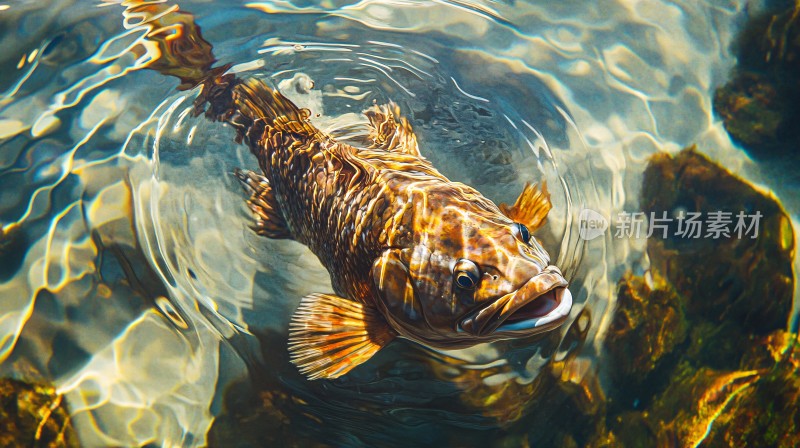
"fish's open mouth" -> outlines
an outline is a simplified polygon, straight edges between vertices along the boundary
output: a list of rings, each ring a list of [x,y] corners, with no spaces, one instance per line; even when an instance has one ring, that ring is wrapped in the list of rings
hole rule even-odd
[[[568,316],[572,306],[572,297],[570,291],[565,287],[559,287],[549,291],[533,300],[515,311],[500,324],[495,331],[513,331],[526,330],[556,325],[562,322]]]
[[[556,266],[549,266],[530,280],[516,291],[499,298],[494,302],[466,317],[459,325],[459,330],[470,333],[479,338],[492,338],[494,334],[510,336],[509,333],[534,334],[554,329],[566,320],[572,307],[572,296],[567,287],[568,283]]]

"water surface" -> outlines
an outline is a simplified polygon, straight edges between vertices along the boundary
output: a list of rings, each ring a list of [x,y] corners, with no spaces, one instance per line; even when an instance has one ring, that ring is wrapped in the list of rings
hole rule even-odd
[[[295,242],[263,240],[250,232],[242,194],[232,174],[235,167],[253,168],[256,164],[246,148],[233,142],[233,130],[189,114],[196,91],[177,92],[177,81],[146,69],[150,56],[137,50],[145,31],[119,4],[90,2],[7,2],[0,5],[0,121],[0,218],[4,239],[0,251],[0,368],[4,375],[21,377],[34,370],[66,395],[81,442],[87,445],[204,445],[215,417],[226,413],[225,394],[231,384],[275,382],[305,403],[287,405],[291,429],[335,446],[466,443],[457,438],[461,430],[487,434],[534,411],[535,401],[508,403],[505,416],[459,400],[459,391],[471,382],[532,389],[546,363],[572,355],[591,363],[601,359],[619,278],[628,270],[641,275],[649,268],[644,239],[616,239],[611,232],[586,243],[577,236],[579,211],[587,207],[608,217],[637,209],[643,170],[651,154],[676,152],[692,143],[731,171],[781,198],[795,223],[800,212],[795,177],[751,160],[730,138],[711,108],[715,89],[726,82],[736,61],[730,43],[757,5],[743,1],[607,1],[595,2],[248,2],[181,1],[181,10],[193,13],[216,57],[242,76],[261,76],[315,116],[311,120],[322,129],[352,141],[365,134],[362,111],[376,103],[397,102],[415,128],[423,155],[448,177],[471,185],[496,202],[512,202],[526,182],[547,181],[555,208],[539,237],[568,276],[576,303],[571,320],[584,316],[582,343],[567,337],[568,325],[536,343],[499,343],[439,356],[402,342],[341,380],[321,385],[302,381],[281,351],[289,319],[300,298],[311,292],[331,292],[328,275],[310,251]],[[459,376],[504,365],[496,375],[474,379]]]

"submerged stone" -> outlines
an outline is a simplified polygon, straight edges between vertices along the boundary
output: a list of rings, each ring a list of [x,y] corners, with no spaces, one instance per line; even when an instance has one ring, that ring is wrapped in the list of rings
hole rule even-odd
[[[741,143],[753,156],[760,157],[782,155],[787,152],[795,152],[800,144],[800,129],[796,124],[800,118],[800,108],[796,107],[800,99],[800,85],[797,81],[797,75],[800,71],[800,3],[791,0],[784,9],[769,11],[750,20],[741,33],[736,46],[739,64],[736,68],[730,81],[716,91],[714,98],[714,109],[722,117],[724,126],[733,139]]]
[[[710,428],[707,439],[711,445],[796,447],[800,445],[800,368],[800,350],[796,334],[779,331],[767,337],[759,338],[746,356],[743,363],[745,368],[751,368],[760,373],[758,381],[751,387],[744,389],[736,396],[732,397],[729,405],[720,413],[715,422]]]
[[[796,121],[795,102],[787,102],[781,91],[774,84],[771,78],[763,74],[748,72],[737,74],[729,83],[715,91],[714,107],[723,120],[723,125],[734,140],[740,143],[755,156],[762,156],[790,148],[781,148],[780,144],[788,141],[783,135],[795,133],[793,125]]]
[[[730,370],[738,368],[744,353],[743,348],[752,344],[752,335],[742,332],[742,328],[738,323],[730,321],[712,322],[701,320],[690,323],[689,343],[685,350],[683,357],[699,365],[704,365],[717,370]]]
[[[658,153],[651,159],[644,174],[641,204],[647,216],[661,216],[665,211],[671,219],[666,240],[657,235],[649,239],[647,248],[652,270],[662,274],[686,300],[687,314],[696,314],[712,322],[732,321],[742,325],[741,332],[763,334],[786,327],[794,289],[793,261],[795,241],[790,218],[773,195],[760,191],[690,147],[673,156]],[[684,217],[698,212],[702,224],[699,234],[686,233],[686,222],[678,219],[682,212]],[[713,232],[709,224],[715,216],[724,218],[727,235]],[[738,227],[740,212],[744,227]]]
[[[636,277],[629,273],[623,276],[618,285],[617,305],[606,341],[606,346],[614,366],[612,374],[618,382],[623,384],[637,381],[655,369],[664,356],[669,354],[686,338],[687,326],[682,303],[676,291],[658,274],[653,275],[649,282],[643,277]]]
[[[61,395],[57,394],[54,388],[46,385],[24,382],[12,379],[0,379],[0,446],[7,447],[21,446],[36,447],[64,447],[79,446],[76,436],[71,426],[68,411]]]
[[[738,370],[718,370],[703,366],[695,367],[689,362],[683,362],[675,369],[669,386],[657,396],[646,410],[622,413],[609,421],[609,432],[597,432],[593,446],[606,446],[602,442],[612,440],[624,446],[698,446],[701,442],[705,446],[762,446],[795,447],[800,443],[800,434],[797,427],[800,415],[797,405],[800,395],[800,352],[795,334],[778,331],[767,337],[758,338],[744,356]]]
[[[774,197],[755,188],[689,147],[674,157],[664,154],[653,156],[644,175],[641,202],[647,217],[665,212],[671,218],[665,236],[657,234],[648,239],[649,273],[642,278],[628,273],[619,281],[617,302],[603,347],[608,356],[600,361],[612,384],[604,410],[584,425],[595,429],[588,438],[583,429],[569,429],[565,441],[574,441],[583,446],[798,446],[799,403],[800,395],[800,353],[796,335],[784,331],[790,315],[794,285],[793,262],[795,241],[790,219]],[[709,236],[705,226],[697,238],[682,238],[676,217],[698,212],[705,223],[714,212],[730,212],[729,236]],[[760,214],[759,231],[739,237],[735,231],[736,216],[740,211],[749,216]]]

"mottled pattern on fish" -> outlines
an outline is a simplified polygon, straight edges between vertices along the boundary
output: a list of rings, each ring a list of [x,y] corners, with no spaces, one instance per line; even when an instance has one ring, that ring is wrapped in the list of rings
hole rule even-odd
[[[245,97],[258,102],[254,109],[244,108],[243,114],[256,114],[256,110],[282,109],[285,114],[271,126],[258,121],[245,133],[286,223],[286,228],[262,233],[273,238],[289,237],[307,245],[329,270],[336,273],[332,278],[335,292],[363,303],[372,303],[374,295],[369,273],[373,263],[385,249],[393,247],[411,247],[414,242],[413,210],[437,205],[426,203],[443,194],[451,202],[460,201],[465,206],[500,213],[496,206],[470,187],[450,182],[423,158],[403,152],[396,145],[391,152],[381,147],[360,149],[335,141],[308,124],[308,111],[299,110],[277,91],[270,90],[259,80],[249,80],[235,89],[237,101],[241,103]],[[397,125],[388,107],[376,107],[366,112],[372,122],[383,126],[383,132],[394,134]],[[416,141],[403,146],[403,150],[416,152]],[[454,245],[464,244],[456,234]],[[400,123],[406,129],[410,129],[406,123]]]
[[[248,203],[256,218],[252,228],[264,237],[297,240],[310,248],[329,271],[335,295],[318,293],[304,297],[291,322],[289,347],[291,359],[310,379],[338,377],[363,362],[398,335],[434,348],[457,348],[495,340],[528,336],[555,328],[565,321],[572,304],[566,281],[530,231],[541,227],[551,207],[546,190],[527,185],[513,206],[497,206],[471,187],[446,179],[419,153],[416,136],[395,105],[375,106],[365,112],[370,126],[370,138],[359,148],[338,141],[311,125],[309,111],[300,108],[259,79],[242,80],[211,67],[214,55],[187,13],[166,17],[161,6],[128,6],[154,27],[146,39],[161,53],[151,66],[162,73],[180,77],[183,88],[199,85],[202,89],[195,103],[195,113],[230,124],[237,132],[236,140],[248,144],[262,172],[236,171],[250,197]],[[181,32],[168,35],[158,26],[162,21]]]

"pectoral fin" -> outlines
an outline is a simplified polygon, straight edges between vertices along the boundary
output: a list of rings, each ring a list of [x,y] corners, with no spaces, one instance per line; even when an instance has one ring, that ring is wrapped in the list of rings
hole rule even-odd
[[[311,380],[322,378],[331,379],[339,377],[370,358],[397,335],[374,308],[333,295],[323,294],[311,294],[303,298],[292,318],[290,326],[289,349],[291,361],[304,374]]]
[[[508,217],[516,222],[523,224],[532,232],[541,227],[544,223],[549,212],[552,207],[547,189],[546,184],[542,183],[541,191],[535,183],[534,185],[527,183],[514,205],[510,207],[504,203],[500,205],[501,211]]]
[[[247,201],[248,206],[255,215],[256,219],[255,224],[250,227],[258,234],[269,238],[278,239],[291,239],[292,235],[286,225],[281,213],[280,208],[273,194],[273,190],[268,180],[264,177],[251,171],[237,169],[235,173],[249,197]]]
[[[390,151],[403,153],[421,157],[419,151],[416,137],[410,125],[406,119],[400,116],[400,111],[398,105],[391,103],[387,105],[374,106],[364,112],[370,123],[370,138],[372,141],[372,147]]]

